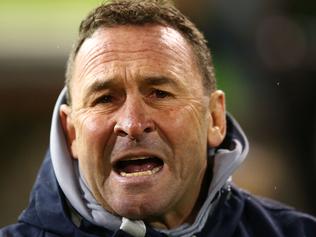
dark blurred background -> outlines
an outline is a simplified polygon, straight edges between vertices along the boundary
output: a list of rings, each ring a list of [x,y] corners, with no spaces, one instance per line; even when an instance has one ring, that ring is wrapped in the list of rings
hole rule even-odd
[[[249,137],[251,148],[248,158],[234,177],[234,182],[256,194],[270,197],[294,206],[300,210],[316,215],[316,97],[315,93],[316,85],[316,1],[274,0],[206,0],[184,1],[175,1],[178,7],[195,22],[198,27],[205,33],[212,51],[219,87],[226,92],[228,109],[238,120]],[[92,7],[101,2],[93,0],[87,1],[0,0],[0,7],[0,158],[0,226],[15,222],[18,215],[27,205],[30,191],[49,142],[50,119],[55,99],[63,86],[65,63],[80,21]]]

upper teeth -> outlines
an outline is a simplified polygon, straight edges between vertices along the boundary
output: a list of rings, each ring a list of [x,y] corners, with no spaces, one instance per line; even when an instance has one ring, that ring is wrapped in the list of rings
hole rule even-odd
[[[141,160],[150,158],[147,156],[139,156],[137,157],[131,157],[125,160],[125,161],[132,160]]]

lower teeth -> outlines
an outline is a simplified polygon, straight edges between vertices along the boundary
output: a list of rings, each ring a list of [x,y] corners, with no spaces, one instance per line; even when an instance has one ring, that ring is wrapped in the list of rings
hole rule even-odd
[[[152,170],[137,172],[132,173],[120,172],[120,175],[124,177],[129,177],[144,176],[149,176],[157,173],[160,169],[160,167],[157,167]]]

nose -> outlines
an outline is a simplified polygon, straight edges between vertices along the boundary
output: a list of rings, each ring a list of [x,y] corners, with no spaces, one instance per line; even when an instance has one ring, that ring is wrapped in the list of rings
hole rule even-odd
[[[114,127],[114,132],[117,136],[122,137],[127,137],[132,140],[139,140],[144,134],[152,132],[155,130],[155,126],[151,116],[146,110],[146,105],[141,101],[133,99],[126,99],[125,103],[117,115],[116,123]]]

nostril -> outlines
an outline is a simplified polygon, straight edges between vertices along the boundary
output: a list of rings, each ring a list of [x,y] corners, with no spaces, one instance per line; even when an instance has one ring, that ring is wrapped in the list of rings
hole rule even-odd
[[[127,136],[128,134],[125,132],[121,130],[117,132],[117,135],[123,137]]]
[[[144,132],[148,133],[153,131],[154,130],[150,127],[148,127],[144,129]]]

